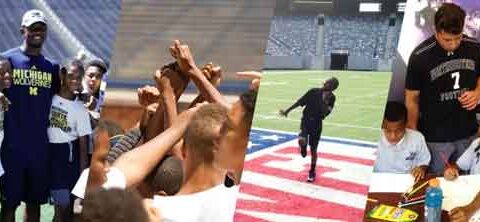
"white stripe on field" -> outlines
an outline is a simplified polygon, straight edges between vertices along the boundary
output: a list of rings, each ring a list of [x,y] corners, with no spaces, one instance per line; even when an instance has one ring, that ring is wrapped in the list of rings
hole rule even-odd
[[[293,222],[291,221],[300,222],[340,222],[339,220],[323,219],[319,219],[310,217],[300,216],[282,214],[266,212],[262,212],[236,209],[236,212],[239,213],[247,215],[253,217],[261,219],[265,221],[278,222]]]
[[[240,193],[237,195],[237,199],[239,199],[253,201],[266,202],[271,203],[275,203],[277,202],[269,199],[263,198],[256,196],[251,195],[242,193]]]
[[[366,201],[366,195],[363,195],[315,185],[291,180],[254,172],[247,170],[243,172],[242,179],[242,183],[248,183],[263,187],[306,197],[321,200],[355,208],[360,209],[364,209]]]

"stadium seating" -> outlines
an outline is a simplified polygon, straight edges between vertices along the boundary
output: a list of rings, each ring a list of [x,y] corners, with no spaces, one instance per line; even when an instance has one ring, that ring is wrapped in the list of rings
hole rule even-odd
[[[349,50],[350,55],[363,56],[371,58],[384,58],[388,59],[394,56],[400,30],[402,18],[397,18],[394,29],[395,33],[392,46],[387,49],[386,45],[389,17],[384,15],[363,15],[359,16],[345,15],[339,15],[335,16],[325,16],[324,37],[324,48],[323,55],[329,56],[332,50],[345,49]],[[316,55],[321,53],[315,52],[318,31],[316,22],[317,20],[317,15],[285,15],[283,16],[274,16],[271,25],[271,30],[267,45],[266,55],[273,56],[293,56]]]
[[[113,42],[115,38],[116,27],[119,17],[121,6],[121,0],[83,0],[79,1],[63,0],[46,0],[46,1],[56,14],[69,29],[91,52],[100,57],[107,59],[111,58],[113,51]]]

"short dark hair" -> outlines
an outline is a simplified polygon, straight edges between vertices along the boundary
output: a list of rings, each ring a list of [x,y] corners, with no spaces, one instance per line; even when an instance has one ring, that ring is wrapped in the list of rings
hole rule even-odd
[[[82,61],[74,58],[70,58],[63,62],[62,66],[60,70],[60,72],[62,75],[66,75],[68,71],[69,68],[74,67],[78,68],[82,76],[85,74],[85,70]]]
[[[435,28],[437,32],[444,31],[444,32],[457,35],[462,33],[463,31],[465,20],[466,13],[462,8],[455,4],[451,3],[444,3],[438,10],[435,15],[434,21],[435,23]]]
[[[330,83],[331,87],[332,92],[333,91],[337,89],[339,85],[339,82],[337,78],[335,77],[331,77],[331,78],[326,81],[326,82]]]
[[[103,189],[99,189],[88,194],[85,199],[81,217],[85,222],[106,222],[110,221],[123,222],[137,221],[142,222],[148,222],[149,220],[148,214],[143,204],[142,198],[140,196],[135,190],[109,189],[107,190]]]
[[[91,60],[87,63],[86,68],[93,66],[98,67],[101,71],[102,75],[106,73],[108,69],[108,64],[106,63],[101,59],[96,58]]]
[[[178,157],[174,156],[167,156],[158,164],[156,168],[147,176],[146,181],[151,187],[155,193],[163,191],[168,195],[175,195],[180,189],[183,182],[183,174],[182,161]]]
[[[407,110],[404,104],[399,102],[393,101],[388,101],[386,105],[384,116],[384,120],[386,120],[392,122],[396,122],[401,121],[405,123],[406,123],[407,119]]]

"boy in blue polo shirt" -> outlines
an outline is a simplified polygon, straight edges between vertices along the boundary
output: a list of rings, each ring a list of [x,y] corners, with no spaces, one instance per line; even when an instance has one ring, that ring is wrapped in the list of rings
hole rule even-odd
[[[424,138],[420,132],[406,128],[407,118],[407,111],[405,106],[403,103],[395,102],[387,102],[382,127],[382,134],[378,145],[377,158],[374,167],[374,172],[383,172],[407,174],[409,173],[417,180],[421,179],[425,176],[431,157]]]

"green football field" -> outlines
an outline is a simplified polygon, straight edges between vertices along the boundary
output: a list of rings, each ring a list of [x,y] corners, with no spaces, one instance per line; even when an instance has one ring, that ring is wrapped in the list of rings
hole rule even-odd
[[[328,136],[355,139],[376,142],[380,132],[380,126],[386,100],[388,93],[391,76],[390,72],[337,71],[294,71],[267,71],[262,80],[256,106],[253,126],[262,128],[294,132],[298,131],[301,117],[302,107],[297,108],[289,114],[288,118],[283,118],[278,115],[278,110],[282,108],[285,109],[291,105],[309,89],[313,87],[320,87],[325,80],[333,76],[337,77],[340,83],[338,88],[335,92],[336,96],[336,101],[334,109],[330,115],[324,121],[322,136]]]

